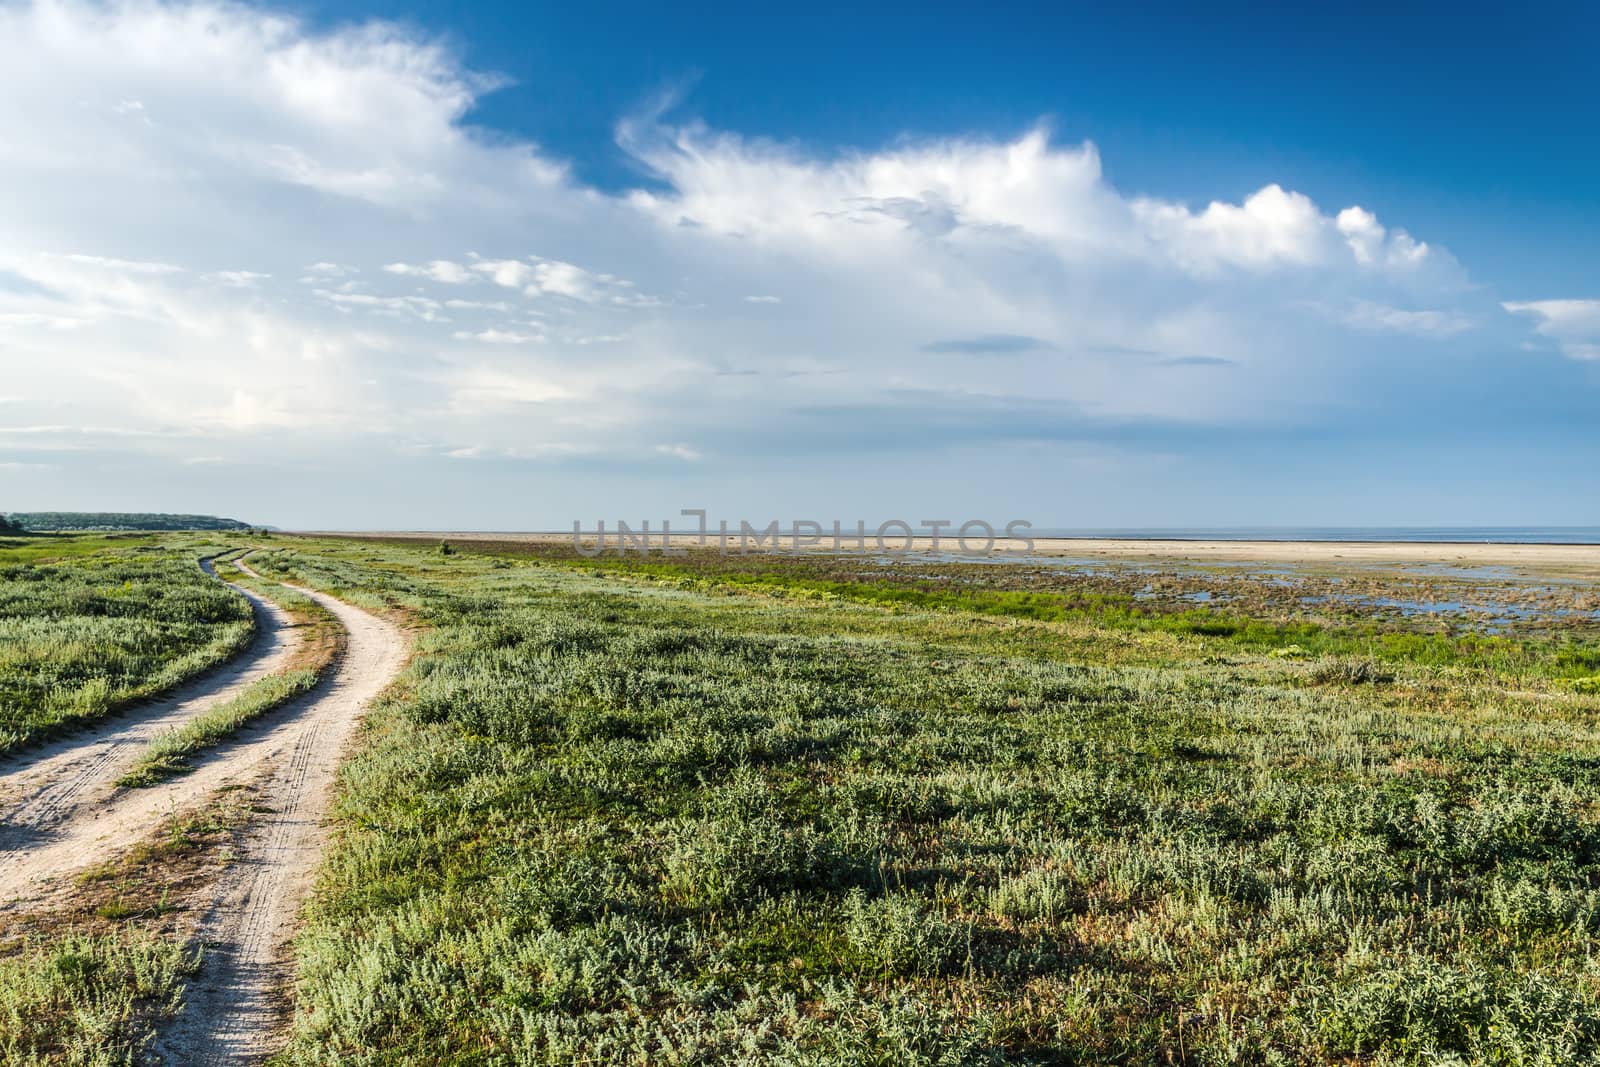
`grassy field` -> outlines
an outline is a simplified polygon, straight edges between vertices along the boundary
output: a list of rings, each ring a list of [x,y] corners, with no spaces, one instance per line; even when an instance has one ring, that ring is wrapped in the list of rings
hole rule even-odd
[[[1381,613],[1296,621],[1262,610],[1261,628],[1150,625],[1083,607],[1039,618],[815,585],[817,576],[581,563],[359,543],[306,543],[262,560],[275,573],[405,610],[429,628],[402,686],[370,716],[366,749],[347,766],[335,843],[300,943],[299,1015],[286,1063],[986,1064],[1011,1063],[1586,1063],[1600,1047],[1600,828],[1591,800],[1600,781],[1600,703],[1581,682],[1595,636],[1579,626],[1484,635]]]
[[[260,572],[403,615],[420,629],[415,659],[397,687],[369,715],[361,749],[343,771],[336,829],[299,942],[294,1032],[279,1064],[1579,1064],[1600,1062],[1600,700],[1589,586],[1539,582],[1496,591],[1488,580],[1317,571],[1290,597],[1281,574],[1113,571],[1019,582],[1016,570],[962,565],[883,569],[848,561],[584,561],[487,545],[429,546],[271,538],[250,561]],[[177,1007],[195,959],[153,878],[186,886],[250,816],[237,799],[225,820],[167,832],[160,860],[123,859],[72,920],[40,916],[0,945],[0,1049],[19,1062],[128,1062]],[[199,540],[110,542],[35,568],[84,585],[83,602],[147,583],[191,591]],[[1428,591],[1444,603],[1542,598],[1540,611],[1395,612]],[[147,590],[128,616],[144,625],[168,614]],[[38,607],[11,616],[31,625],[56,618]]]
[[[252,615],[245,600],[205,576],[196,564],[197,550],[164,548],[148,538],[34,538],[0,544],[0,754],[61,729],[91,721],[126,703],[171,687],[242,649],[252,635]]]

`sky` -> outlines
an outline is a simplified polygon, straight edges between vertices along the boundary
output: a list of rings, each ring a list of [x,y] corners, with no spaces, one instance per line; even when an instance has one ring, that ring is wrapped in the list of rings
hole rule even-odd
[[[870,13],[810,4],[800,16],[721,5],[17,3],[0,0],[0,510],[206,511],[291,528],[549,529],[705,509],[733,520],[1027,519],[1037,527],[1600,524],[1600,135],[1600,97],[1585,50],[1600,32],[1600,8],[1553,5],[1497,13],[1345,6],[1326,15],[1152,5],[1137,12],[925,5]]]

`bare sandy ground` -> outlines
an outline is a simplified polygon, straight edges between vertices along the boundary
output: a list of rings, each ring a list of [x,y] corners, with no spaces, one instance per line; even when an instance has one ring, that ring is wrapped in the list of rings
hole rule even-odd
[[[1550,568],[1600,573],[1600,545],[1494,544],[1471,542],[1250,541],[1035,538],[1031,549],[1021,541],[1001,538],[995,541],[994,553],[1020,557],[1069,558],[1099,560],[1156,561],[1291,564],[1349,563],[1381,565],[1424,564]],[[306,532],[330,536],[366,536],[410,539],[572,545],[572,533],[520,533],[412,531]],[[936,549],[929,537],[913,538],[910,553],[961,552],[954,538],[946,535]],[[698,536],[673,534],[672,546],[690,549],[700,548]],[[834,552],[829,534],[820,545],[807,546],[804,551]],[[898,551],[905,539],[890,534],[884,539],[888,550]],[[877,552],[876,539],[869,530],[867,551]],[[738,552],[737,534],[731,534],[727,550]],[[615,555],[615,540],[607,540],[606,552]],[[854,540],[846,538],[845,551],[856,551]],[[651,546],[660,546],[660,533],[653,533]],[[968,542],[974,550],[983,548],[981,539]],[[714,533],[706,547],[718,551]],[[781,544],[786,551],[791,543],[786,537]],[[586,535],[586,544],[592,546],[592,535]]]
[[[282,670],[297,650],[298,638],[285,612],[249,591],[236,588],[249,599],[256,616],[256,633],[245,653],[159,700],[139,704],[129,711],[48,744],[13,754],[0,764],[0,902],[22,890],[38,867],[37,850],[55,839],[62,828],[94,825],[115,788],[115,783],[149,743],[159,735],[235,695],[264,676]]]
[[[8,812],[40,812],[30,824],[9,828],[11,851],[0,866],[0,912],[69,891],[72,877],[143,838],[165,817],[199,807],[227,785],[252,785],[268,810],[253,820],[239,860],[224,871],[196,934],[207,949],[201,974],[187,988],[185,1011],[161,1037],[155,1050],[172,1064],[257,1064],[273,1051],[283,1029],[289,943],[322,846],[337,768],[364,709],[396,677],[408,654],[407,640],[396,625],[319,592],[300,589],[332,612],[348,633],[344,654],[314,691],[272,712],[193,764],[192,772],[150,789],[117,790],[121,748],[129,759],[142,747],[128,739],[113,745],[113,758],[73,750],[107,745],[108,737],[94,734],[64,741],[59,752],[41,753],[14,774],[18,787]],[[159,721],[167,726],[216,702],[269,670],[292,652],[276,646],[241,669],[206,680],[214,688],[160,711]],[[62,782],[71,784],[67,802],[42,803]],[[138,724],[140,737],[154,736],[141,718]]]
[[[226,870],[198,935],[209,951],[201,977],[189,987],[184,1013],[162,1033],[155,1050],[171,1064],[256,1064],[276,1049],[286,1015],[290,944],[326,835],[326,821],[338,768],[363,710],[398,674],[408,656],[408,641],[394,624],[321,593],[300,589],[334,614],[347,631],[346,650],[330,681],[299,702],[296,712],[254,736],[247,736],[195,774],[208,794],[233,774],[254,773],[271,812],[255,821],[241,861]]]

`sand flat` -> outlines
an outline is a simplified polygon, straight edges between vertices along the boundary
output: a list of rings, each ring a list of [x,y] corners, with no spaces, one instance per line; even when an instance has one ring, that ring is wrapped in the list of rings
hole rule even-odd
[[[1600,545],[1454,542],[1163,540],[1125,539],[1035,538],[1030,552],[1022,541],[1001,538],[995,541],[995,551],[1035,557],[1144,561],[1167,560],[1186,563],[1363,564],[1383,565],[1432,564],[1464,566],[1506,566],[1542,570],[1550,568],[1600,577]],[[571,544],[571,532],[409,531],[303,531],[307,535],[373,537],[503,543]],[[697,534],[673,534],[673,547],[701,548]],[[934,552],[932,538],[913,538],[911,552]],[[943,537],[937,551],[959,552],[953,537]],[[818,545],[807,546],[806,551],[833,552],[831,536]],[[885,544],[898,551],[905,539],[888,535]],[[660,533],[651,533],[652,552],[659,550]],[[729,536],[728,551],[738,551],[737,535]],[[857,551],[853,539],[845,538],[844,551]],[[707,548],[717,550],[715,534],[708,537]],[[875,539],[869,534],[868,551],[878,551]],[[615,542],[608,537],[607,554],[613,554]],[[790,551],[788,538],[782,540],[783,551]],[[771,551],[753,546],[750,551]],[[979,549],[982,542],[968,542]]]

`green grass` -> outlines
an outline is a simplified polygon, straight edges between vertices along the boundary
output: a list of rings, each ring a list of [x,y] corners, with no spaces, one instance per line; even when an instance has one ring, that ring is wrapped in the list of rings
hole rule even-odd
[[[154,547],[153,535],[124,533],[119,534],[69,535],[54,534],[12,538],[0,538],[0,565],[52,562],[112,552],[135,550]]]
[[[153,1062],[150,1047],[160,1027],[180,1012],[186,984],[198,970],[202,950],[187,937],[196,909],[210,904],[203,882],[220,864],[230,863],[231,845],[251,813],[251,792],[232,785],[202,808],[161,820],[152,836],[78,876],[67,892],[8,907],[0,933],[0,1062],[8,1065],[141,1065]]]
[[[1020,580],[1014,571],[873,576],[836,563],[594,563],[418,545],[275,539],[251,563],[265,574],[408,615],[421,633],[412,666],[367,720],[361,749],[343,768],[334,835],[298,945],[297,1014],[282,1064],[1594,1064],[1600,1055],[1600,698],[1594,626],[1535,622],[1497,634],[1372,612],[1301,613],[1266,580],[1239,578],[1223,606],[1186,604],[1184,579],[1156,603],[1134,597],[1147,576]],[[89,1061],[160,1017],[167,978],[186,957],[106,944],[105,983],[52,992],[61,945],[40,942],[0,963],[0,996],[37,1029],[31,1056]],[[200,542],[177,539],[50,564],[76,576],[147,562],[183,590],[188,572],[160,570]],[[1336,573],[1367,595],[1411,595],[1408,578]],[[82,1017],[112,1037],[65,1053],[79,1005],[101,1004]],[[109,896],[101,920],[131,915],[137,901]],[[133,1018],[125,1032],[93,1020]],[[13,615],[48,622],[55,608]],[[160,615],[140,592],[141,620]]]
[[[1389,661],[1472,667],[1573,679],[1600,672],[1600,648],[1592,616],[1585,629],[1553,610],[1517,623],[1503,632],[1489,632],[1470,623],[1399,619],[1357,604],[1309,607],[1299,599],[1305,593],[1469,599],[1482,592],[1482,584],[1347,569],[1330,575],[1310,568],[1290,582],[1267,575],[1197,569],[1152,572],[1148,567],[1121,566],[1083,574],[1067,568],[924,561],[915,557],[874,565],[839,556],[745,556],[693,550],[681,559],[602,557],[582,561],[565,545],[487,541],[457,541],[454,549],[508,559],[534,558],[567,563],[597,573],[639,576],[705,591],[736,590],[757,594],[826,601],[842,599],[911,611],[945,611],[1041,621],[1092,623],[1097,629],[1226,639],[1229,648],[1252,651],[1294,650],[1310,655],[1365,656]],[[1170,593],[1227,588],[1227,598],[1202,607]],[[1559,606],[1593,612],[1600,604],[1586,588],[1576,585],[1576,599],[1554,598]],[[1146,593],[1153,581],[1168,595]]]
[[[297,669],[267,676],[256,681],[236,696],[158,737],[149,744],[118,783],[122,786],[140,788],[154,785],[186,770],[193,756],[223,741],[241,728],[267,712],[311,690],[319,679],[319,672],[311,669]]]
[[[195,550],[177,550],[107,538],[51,539],[51,557],[30,555],[32,548],[6,550],[0,557],[0,752],[12,750],[64,728],[88,722],[132,701],[159,693],[240,651],[250,639],[254,622],[244,599],[206,577],[195,564]]]
[[[9,1065],[54,1064],[108,1065],[139,1062],[155,1020],[176,1014],[184,981],[198,966],[197,954],[174,941],[132,929],[104,934],[82,934],[28,944],[19,951],[0,958],[0,1060]]]
[[[305,583],[405,605],[428,629],[399,689],[369,716],[365,748],[344,769],[336,835],[300,944],[299,1014],[285,1063],[411,1064],[1594,1063],[1600,1042],[1600,832],[1592,797],[1600,783],[1600,701],[1547,681],[1544,651],[1435,662],[1425,642],[1383,655],[1276,655],[1229,635],[1100,624],[1090,615],[1040,621],[891,598],[729,595],[727,585],[664,575],[356,543],[304,542],[261,563]]]

